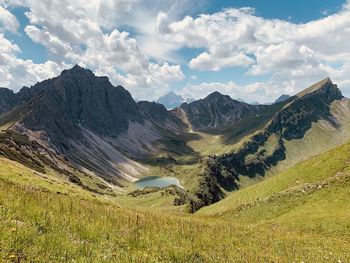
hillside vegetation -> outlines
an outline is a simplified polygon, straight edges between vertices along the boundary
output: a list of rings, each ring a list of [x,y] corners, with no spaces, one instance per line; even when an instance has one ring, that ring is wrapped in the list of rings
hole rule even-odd
[[[217,92],[201,100],[187,104],[168,112],[161,104],[143,101],[135,102],[129,93],[121,86],[114,87],[106,77],[97,77],[90,71],[76,66],[56,77],[14,93],[7,89],[0,89],[3,97],[0,107],[0,262],[335,262],[340,263],[350,261],[350,145],[350,100],[343,97],[339,89],[327,78],[285,101],[271,105],[251,105],[239,102]],[[183,187],[174,186],[137,188],[134,181],[145,176],[175,176]]]
[[[346,144],[324,154],[317,156],[295,166],[285,172],[234,193],[224,200],[214,205],[200,210],[197,214],[181,216],[158,212],[149,212],[124,208],[118,204],[117,199],[93,194],[63,180],[54,183],[54,175],[40,176],[32,170],[12,161],[1,159],[0,196],[1,221],[0,228],[0,258],[5,262],[288,262],[292,259],[296,262],[347,262],[350,258],[350,222],[350,144]]]
[[[298,164],[284,172],[274,176],[270,176],[261,182],[232,193],[224,200],[218,203],[200,210],[196,215],[210,215],[228,219],[237,222],[257,224],[270,224],[279,225],[293,229],[298,229],[327,232],[328,234],[349,235],[350,227],[350,144],[345,144],[323,154],[311,158]]]

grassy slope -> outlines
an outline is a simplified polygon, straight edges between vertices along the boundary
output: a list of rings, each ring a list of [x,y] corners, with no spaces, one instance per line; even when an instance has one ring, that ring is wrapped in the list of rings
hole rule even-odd
[[[321,228],[316,231],[303,230],[299,228],[290,229],[275,225],[238,223],[230,219],[187,216],[179,216],[150,212],[138,212],[120,207],[114,202],[101,196],[95,196],[72,185],[51,183],[27,168],[13,162],[1,159],[0,196],[0,261],[5,262],[147,262],[285,262],[293,258],[297,262],[327,262],[340,260],[345,263],[350,257],[348,249],[350,241],[345,228],[343,234],[330,233],[326,236]],[[325,172],[320,178],[327,177]],[[344,148],[341,152],[350,150]]]
[[[218,203],[200,210],[197,215],[216,215],[237,222],[255,224],[273,224],[282,225],[287,228],[303,229],[305,231],[312,231],[318,233],[326,233],[330,235],[349,236],[350,228],[350,144],[345,144],[319,156],[316,156],[295,166],[280,174],[268,177],[266,180],[231,194],[228,198]]]
[[[0,115],[0,132],[9,128],[16,122],[21,119],[21,118],[24,114],[23,112],[26,106],[27,105],[19,105],[19,106],[12,110],[12,111],[1,114]]]
[[[350,137],[350,123],[349,119],[350,113],[350,108],[348,99],[334,101],[331,106],[331,112],[337,119],[341,125],[336,129],[327,122],[323,120],[313,124],[311,129],[306,132],[305,136],[301,139],[296,139],[289,141],[285,140],[286,154],[286,159],[280,162],[277,166],[272,168],[267,174],[271,175],[280,173],[292,166],[300,162],[318,154],[329,150],[344,142],[349,141]],[[203,168],[203,163],[199,162],[194,162],[193,164],[183,163],[183,159],[200,158],[204,158],[209,155],[226,153],[239,148],[245,141],[249,140],[250,136],[243,137],[238,143],[232,144],[227,144],[224,136],[201,133],[195,133],[198,134],[197,139],[191,140],[187,143],[195,152],[195,156],[190,157],[186,155],[182,156],[178,156],[172,155],[180,162],[177,164],[158,166],[149,166],[149,170],[148,174],[152,175],[169,176],[177,177],[185,188],[190,190],[196,188],[197,184],[197,175],[201,173]],[[239,183],[242,189],[263,180],[260,176],[255,178],[242,177]],[[156,200],[154,195],[145,198],[150,201],[141,202],[130,200],[130,202],[142,207],[152,207],[152,202]],[[268,152],[272,151],[277,139],[273,136],[260,148],[264,148]],[[167,202],[167,209],[174,210],[179,209],[171,209],[171,202]]]
[[[308,130],[302,139],[297,139],[289,141],[285,141],[286,153],[286,159],[280,163],[272,173],[278,173],[295,164],[310,157],[329,150],[341,144],[348,142],[350,139],[350,102],[347,98],[343,100],[333,102],[331,106],[331,114],[336,117],[338,121],[341,125],[336,129],[327,122],[323,120],[313,123],[312,128]]]

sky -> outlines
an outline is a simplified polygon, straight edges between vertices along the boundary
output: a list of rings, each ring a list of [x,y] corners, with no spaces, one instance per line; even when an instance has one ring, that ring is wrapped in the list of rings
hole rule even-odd
[[[90,69],[97,75],[106,75],[114,85],[122,85],[138,100],[155,100],[171,90],[186,98],[202,98],[215,91],[250,102],[269,103],[282,94],[292,95],[328,76],[337,84],[345,96],[350,96],[350,0],[171,0],[49,0],[0,0],[0,87],[6,87],[18,92],[23,86],[30,86],[45,79],[59,75],[61,71],[77,64]]]

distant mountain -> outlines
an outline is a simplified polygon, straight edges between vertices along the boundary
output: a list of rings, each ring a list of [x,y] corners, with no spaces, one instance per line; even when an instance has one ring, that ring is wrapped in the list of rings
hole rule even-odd
[[[276,99],[274,103],[277,103],[285,101],[291,97],[292,96],[286,95],[288,94],[284,94],[282,95]]]
[[[180,95],[178,95],[171,91],[172,92],[170,92],[159,98],[156,102],[164,105],[167,109],[171,109],[175,108],[179,106],[184,102],[187,100],[183,99]]]
[[[255,105],[260,105],[262,104],[257,101],[253,101],[248,104]]]

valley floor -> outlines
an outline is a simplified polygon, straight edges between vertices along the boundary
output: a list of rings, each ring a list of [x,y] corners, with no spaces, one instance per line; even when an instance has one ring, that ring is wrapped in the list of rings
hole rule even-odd
[[[225,200],[201,210],[196,215],[176,215],[158,211],[147,211],[119,206],[118,198],[91,193],[66,182],[62,178],[49,175],[41,175],[17,163],[0,158],[0,259],[4,262],[350,262],[350,144],[346,144],[299,164],[281,174],[276,175],[232,194]]]

